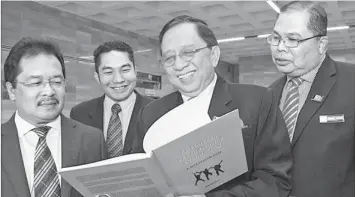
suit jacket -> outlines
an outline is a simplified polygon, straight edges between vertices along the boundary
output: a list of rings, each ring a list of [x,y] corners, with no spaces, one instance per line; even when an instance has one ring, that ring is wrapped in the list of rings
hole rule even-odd
[[[208,197],[215,197],[220,196],[227,197],[231,196],[236,197],[287,197],[291,188],[290,179],[290,171],[292,164],[292,160],[290,146],[285,124],[281,116],[281,113],[278,107],[274,102],[272,93],[265,88],[252,85],[229,84],[220,77],[218,77],[209,106],[208,113],[211,119],[215,116],[219,117],[238,108],[243,124],[248,126],[242,130],[248,166],[248,172],[236,178],[205,194]],[[141,109],[136,136],[137,135],[133,152],[144,152],[143,147],[143,138],[149,127],[158,119],[166,113],[184,102],[179,92],[175,92],[153,102]]]
[[[69,119],[62,115],[61,118],[62,167],[67,167],[81,165],[102,160],[107,158],[107,150],[102,133],[99,130]],[[2,124],[1,129],[2,130],[1,137],[1,184],[1,196],[8,197],[30,197],[30,191],[28,184],[19,142],[18,134],[13,114],[8,122]],[[61,197],[83,197],[63,179],[61,181]]]
[[[354,186],[355,182],[354,175],[354,131],[355,75],[355,65],[351,65],[334,61],[327,55],[316,76],[306,100],[299,114],[295,129],[294,136],[292,140],[292,149],[294,161],[294,165],[292,170],[293,182],[291,195],[303,197],[354,197]],[[280,101],[283,88],[286,82],[286,75],[272,84],[271,87],[276,96],[275,98],[277,103]],[[343,114],[346,122],[334,123],[320,123],[320,115],[341,115]],[[312,100],[316,94],[324,97],[321,102]]]
[[[87,101],[81,103],[75,106],[71,109],[70,116],[73,119],[78,121],[82,123],[99,129],[103,131],[104,127],[103,125],[104,109],[103,105],[105,96],[103,96]],[[138,113],[141,108],[147,104],[152,101],[151,99],[143,96],[136,92],[136,99],[130,120],[124,144],[123,155],[129,154],[132,149],[133,137],[134,132],[136,129],[136,125]]]

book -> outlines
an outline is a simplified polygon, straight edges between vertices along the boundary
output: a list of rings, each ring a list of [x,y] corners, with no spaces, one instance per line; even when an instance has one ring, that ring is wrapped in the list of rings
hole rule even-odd
[[[60,175],[71,185],[85,197],[163,197],[169,194],[176,196],[183,195],[192,195],[203,194],[243,174],[248,170],[245,153],[242,132],[242,121],[240,120],[238,110],[233,111],[215,119],[209,121],[201,126],[195,125],[190,128],[197,128],[190,131],[186,131],[172,139],[164,142],[159,142],[159,146],[152,147],[155,142],[155,135],[149,135],[144,139],[145,149],[146,153],[141,153],[126,155],[97,162],[84,165],[65,168],[59,170]],[[168,133],[171,131],[164,131],[154,132],[149,129],[147,133]],[[146,147],[150,146],[151,150],[147,151]],[[161,126],[151,127],[161,129]]]

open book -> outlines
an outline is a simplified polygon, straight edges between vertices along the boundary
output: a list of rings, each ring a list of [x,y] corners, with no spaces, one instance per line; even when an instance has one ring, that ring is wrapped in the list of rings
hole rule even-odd
[[[163,145],[152,150],[145,154],[143,153],[127,155],[98,162],[85,165],[70,167],[59,170],[60,175],[85,197],[162,197],[168,194],[179,195],[186,195],[203,194],[244,173],[248,170],[245,154],[243,139],[241,130],[242,122],[239,117],[239,111],[235,110],[218,118]],[[146,142],[147,138],[144,142],[154,144],[154,142]]]

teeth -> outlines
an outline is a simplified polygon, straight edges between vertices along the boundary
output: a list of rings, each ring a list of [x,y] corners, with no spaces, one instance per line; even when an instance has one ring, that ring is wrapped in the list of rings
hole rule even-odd
[[[193,74],[195,73],[193,72],[189,72],[183,75],[178,76],[179,79],[188,77],[192,75]]]
[[[57,102],[53,101],[42,101],[41,104],[44,105],[49,105],[54,104]]]
[[[121,90],[125,88],[126,87],[114,87],[111,89],[120,90]]]

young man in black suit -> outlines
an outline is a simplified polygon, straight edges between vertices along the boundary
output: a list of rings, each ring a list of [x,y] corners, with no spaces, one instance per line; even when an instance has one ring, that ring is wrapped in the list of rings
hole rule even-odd
[[[144,106],[152,100],[141,95],[134,90],[137,81],[133,50],[129,45],[121,41],[107,42],[101,45],[94,51],[95,71],[95,78],[102,88],[104,95],[100,97],[81,103],[73,107],[70,113],[71,118],[83,123],[97,128],[103,131],[108,147],[109,157],[114,157],[127,154],[131,151],[132,147],[133,135],[135,130],[138,112]]]

